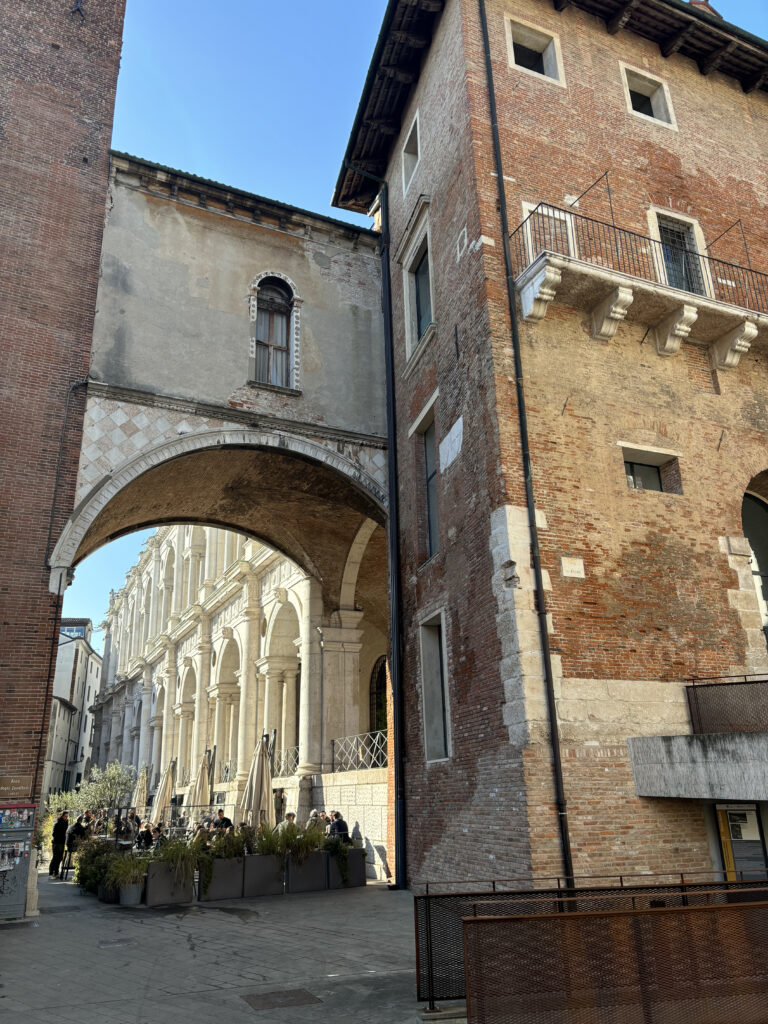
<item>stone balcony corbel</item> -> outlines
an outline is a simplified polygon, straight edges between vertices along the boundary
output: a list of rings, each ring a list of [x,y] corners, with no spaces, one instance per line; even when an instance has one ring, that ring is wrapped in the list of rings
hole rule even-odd
[[[727,369],[734,368],[738,365],[741,355],[749,351],[752,342],[757,335],[758,331],[757,325],[751,320],[745,320],[739,325],[721,336],[710,346],[713,362],[717,369]]]
[[[561,271],[565,262],[548,254],[544,261],[538,260],[524,271],[517,281],[524,321],[539,322],[545,317],[550,302],[554,300],[562,278]]]
[[[598,340],[609,342],[615,335],[619,324],[626,318],[627,312],[634,298],[634,292],[630,287],[619,286],[600,302],[592,313],[592,337]]]
[[[662,356],[669,356],[677,354],[683,342],[689,335],[692,327],[698,317],[698,310],[696,306],[683,303],[654,327],[654,338],[657,353]]]

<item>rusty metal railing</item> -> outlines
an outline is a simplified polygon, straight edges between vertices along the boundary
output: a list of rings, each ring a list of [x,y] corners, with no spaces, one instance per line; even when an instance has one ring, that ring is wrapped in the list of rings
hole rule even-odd
[[[704,905],[629,908],[584,912],[466,917],[463,922],[463,947],[466,970],[467,1019],[470,1024],[550,1024],[554,1022],[631,1021],[656,1024],[763,1024],[768,1018],[768,962],[763,951],[768,940],[768,901],[761,899],[766,890],[747,890],[754,902],[727,902],[731,892],[710,892]]]

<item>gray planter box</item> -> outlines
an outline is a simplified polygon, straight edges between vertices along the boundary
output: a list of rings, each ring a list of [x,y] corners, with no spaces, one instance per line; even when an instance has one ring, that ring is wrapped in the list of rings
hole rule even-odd
[[[269,895],[281,895],[284,891],[283,862],[281,857],[262,855],[251,855],[244,858],[243,896],[246,898]]]
[[[366,878],[364,850],[348,846],[348,876],[347,887],[358,887],[366,884]],[[345,888],[338,863],[334,856],[328,854],[328,889]]]
[[[119,902],[121,906],[137,906],[141,904],[144,885],[141,883],[130,883],[132,884],[122,885],[119,890]]]
[[[207,891],[203,894],[201,877],[199,889],[199,900],[204,901],[213,901],[243,898],[244,858],[239,858],[214,858],[213,863],[213,872]]]
[[[328,855],[321,851],[315,851],[301,864],[297,864],[291,856],[287,857],[285,892],[291,893],[327,890],[328,884]]]
[[[119,890],[101,882],[98,884],[97,895],[99,901],[112,904],[115,904],[119,902]]]
[[[186,890],[176,885],[173,870],[170,865],[158,862],[149,862],[146,884],[146,906],[189,903],[194,899],[194,886],[192,885]]]

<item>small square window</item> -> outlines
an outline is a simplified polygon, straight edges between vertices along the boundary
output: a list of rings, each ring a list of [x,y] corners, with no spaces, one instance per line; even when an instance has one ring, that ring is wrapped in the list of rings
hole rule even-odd
[[[623,76],[628,108],[631,112],[660,122],[670,126],[675,125],[668,89],[663,81],[631,68],[622,65]]]
[[[669,451],[656,451],[649,449],[632,447],[621,443],[627,485],[630,489],[682,494],[682,481],[678,457]]]
[[[547,78],[562,84],[564,78],[558,41],[556,37],[531,25],[507,18],[506,23],[509,64],[530,73]]]
[[[639,463],[629,462],[624,462],[627,479],[627,484],[632,489],[662,491],[662,486],[660,470],[658,466],[647,465]]]
[[[417,113],[407,137],[402,153],[403,192],[406,192],[412,179],[419,161],[420,154],[419,139],[419,119]]]

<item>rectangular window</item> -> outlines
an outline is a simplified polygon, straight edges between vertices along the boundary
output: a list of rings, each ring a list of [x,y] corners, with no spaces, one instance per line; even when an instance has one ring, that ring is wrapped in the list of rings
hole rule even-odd
[[[702,270],[693,229],[690,223],[658,214],[657,218],[662,257],[667,281],[670,286],[696,294],[705,294]]]
[[[564,77],[558,39],[551,34],[529,24],[506,18],[506,29],[509,65],[562,84]]]
[[[654,466],[631,462],[624,462],[628,486],[633,489],[662,491],[662,487],[660,470],[658,466]]]
[[[665,82],[638,69],[631,68],[620,62],[626,104],[629,111],[644,118],[658,122],[669,127],[676,128],[670,95]]]
[[[417,332],[419,340],[423,336],[432,321],[432,312],[428,248],[426,247],[413,272],[415,289]]]
[[[419,119],[417,113],[407,137],[403,150],[402,158],[403,191],[404,195],[409,186],[419,162],[420,153],[419,132]]]
[[[421,656],[425,747],[425,758],[427,762],[447,759],[450,755],[448,705],[443,646],[443,632],[442,619],[439,615],[420,627]]]
[[[261,382],[288,387],[288,324],[289,318],[287,314],[266,309],[259,309],[257,313],[256,338],[256,379]]]
[[[427,558],[433,557],[439,551],[438,535],[437,480],[437,455],[434,420],[423,433],[425,463],[426,485],[427,531]]]

